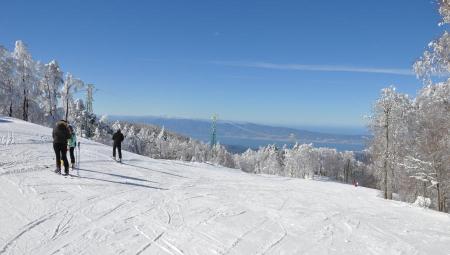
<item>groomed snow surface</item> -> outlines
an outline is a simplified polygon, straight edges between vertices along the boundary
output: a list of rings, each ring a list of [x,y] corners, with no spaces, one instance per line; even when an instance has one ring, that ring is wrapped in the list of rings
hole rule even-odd
[[[156,160],[130,153],[124,152],[124,164],[112,161],[112,147],[81,139],[81,168],[71,172],[75,177],[63,177],[52,172],[55,167],[51,135],[51,129],[5,117],[0,117],[0,231],[0,254],[361,254],[450,254],[450,217],[446,214],[416,207],[406,203],[385,200],[379,197],[376,190],[329,182],[247,174],[240,171],[203,164],[174,161]]]

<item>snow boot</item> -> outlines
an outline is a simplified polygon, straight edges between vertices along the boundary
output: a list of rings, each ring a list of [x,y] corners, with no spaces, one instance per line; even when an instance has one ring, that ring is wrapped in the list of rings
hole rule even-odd
[[[61,169],[59,168],[57,168],[53,171],[57,174],[61,174]]]

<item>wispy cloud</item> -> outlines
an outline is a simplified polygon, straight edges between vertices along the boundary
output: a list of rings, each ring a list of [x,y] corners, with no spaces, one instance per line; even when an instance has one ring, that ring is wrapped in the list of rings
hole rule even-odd
[[[228,61],[212,61],[212,63],[219,65],[231,66],[240,67],[246,67],[268,69],[286,70],[307,71],[332,72],[343,72],[366,73],[378,73],[383,74],[406,75],[415,75],[410,69],[392,68],[384,68],[362,67],[353,66],[333,65],[319,65],[297,64],[279,64],[264,62],[250,62]]]

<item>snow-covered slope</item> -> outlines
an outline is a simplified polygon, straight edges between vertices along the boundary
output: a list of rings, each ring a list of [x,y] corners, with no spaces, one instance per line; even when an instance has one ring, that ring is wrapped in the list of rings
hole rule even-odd
[[[450,254],[450,215],[414,207],[405,203],[383,200],[376,195],[378,191],[330,182],[312,181],[279,177],[250,175],[239,171],[202,164],[157,160],[125,152],[123,165],[112,161],[110,147],[82,139],[81,169],[72,172],[78,177],[63,177],[53,173],[54,163],[50,129],[0,116],[0,254],[264,254]]]

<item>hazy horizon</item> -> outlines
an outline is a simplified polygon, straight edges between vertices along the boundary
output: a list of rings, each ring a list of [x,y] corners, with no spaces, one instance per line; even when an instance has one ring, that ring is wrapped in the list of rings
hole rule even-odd
[[[260,125],[276,127],[292,128],[295,129],[304,130],[321,133],[337,134],[346,135],[368,135],[370,130],[365,126],[349,126],[327,125],[310,125],[306,124],[302,125],[295,124],[279,123],[274,123],[266,122],[268,123],[259,122],[245,121],[241,121],[226,119],[228,120],[223,120],[219,118],[218,121],[221,122],[246,123],[250,123]],[[107,114],[103,114],[110,118],[119,117],[144,118],[148,117],[153,118],[181,119],[202,121],[209,122],[211,121],[211,119],[199,118],[194,118],[181,116],[159,115],[125,115]]]

